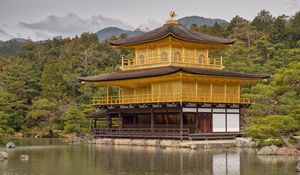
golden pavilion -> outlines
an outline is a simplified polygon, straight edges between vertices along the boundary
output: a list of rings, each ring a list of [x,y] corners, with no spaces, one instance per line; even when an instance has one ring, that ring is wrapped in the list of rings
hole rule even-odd
[[[154,30],[120,40],[111,41],[110,44],[115,48],[124,48],[133,50],[135,54],[134,58],[126,59],[122,58],[122,63],[119,71],[90,77],[79,77],[80,81],[105,87],[104,96],[95,96],[92,100],[93,105],[99,110],[90,116],[93,123],[93,129],[94,137],[125,138],[162,138],[185,139],[200,139],[233,138],[241,134],[241,109],[249,106],[251,101],[241,96],[240,87],[242,83],[259,81],[269,76],[225,71],[222,58],[211,58],[209,52],[214,49],[224,49],[230,47],[235,41],[217,37],[184,28],[173,16],[161,27]],[[97,121],[103,118],[108,121],[108,125],[105,129],[97,127]],[[118,124],[113,126],[112,120],[116,120]]]

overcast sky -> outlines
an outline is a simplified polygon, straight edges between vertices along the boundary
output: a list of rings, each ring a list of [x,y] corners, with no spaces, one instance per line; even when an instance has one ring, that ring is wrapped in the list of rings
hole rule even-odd
[[[95,32],[100,29],[111,25],[127,29],[135,28],[141,25],[152,28],[159,25],[168,18],[169,11],[174,10],[178,13],[178,18],[195,15],[212,18],[220,18],[230,21],[236,14],[250,20],[252,20],[260,10],[265,9],[271,12],[272,16],[276,16],[284,14],[289,15],[294,15],[296,11],[300,11],[300,0],[0,0],[0,40],[5,40],[16,37],[30,38],[36,40],[45,39],[56,35],[69,36],[73,36],[86,31]]]

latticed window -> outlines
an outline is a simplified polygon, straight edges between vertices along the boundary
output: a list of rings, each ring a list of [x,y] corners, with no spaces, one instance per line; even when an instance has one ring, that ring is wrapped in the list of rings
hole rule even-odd
[[[167,62],[168,60],[168,53],[167,52],[163,52],[161,56],[161,61],[163,62]]]
[[[141,54],[139,57],[139,62],[140,64],[144,64],[145,62],[144,55]]]
[[[179,52],[175,52],[174,55],[174,61],[181,61],[181,56]]]
[[[205,58],[204,54],[200,54],[198,58],[198,63],[203,64],[205,64]]]

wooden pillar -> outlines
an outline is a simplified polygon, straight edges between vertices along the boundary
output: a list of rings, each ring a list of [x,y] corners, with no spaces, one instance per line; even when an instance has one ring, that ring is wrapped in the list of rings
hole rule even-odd
[[[107,118],[107,127],[110,128],[112,127],[112,120],[111,116],[108,115]]]
[[[97,128],[97,121],[98,120],[94,119],[94,128]]]
[[[147,47],[146,52],[146,56],[145,63],[143,64],[146,64],[150,62],[148,61],[152,62],[148,59],[150,59],[149,56],[149,47]]]
[[[196,101],[198,101],[198,82],[196,82],[195,86],[196,86],[195,90],[196,89],[195,95],[196,93]]]
[[[180,61],[184,62],[185,60],[184,45],[183,47],[182,45],[182,60]]]
[[[183,128],[183,116],[182,107],[180,107],[180,126],[181,132],[180,130],[181,140],[182,138],[183,130],[182,132]]]
[[[213,102],[213,85],[211,81],[210,84],[210,101]]]
[[[122,128],[122,124],[121,115],[120,109],[118,109],[118,119],[119,123],[118,127],[121,128]]]
[[[194,61],[192,62],[197,63],[196,58],[196,54],[197,56],[196,52],[197,52],[196,48],[194,48],[194,60],[193,58]]]
[[[118,90],[118,103],[121,104],[122,103],[121,100],[121,87],[119,85]]]
[[[195,133],[197,133],[199,129],[198,127],[199,117],[198,107],[197,105],[197,110],[195,124]]]
[[[157,58],[158,60],[157,61],[158,63],[162,62],[162,60],[161,56],[162,56],[160,52],[160,47],[157,48],[158,52]]]
[[[154,119],[153,108],[151,106],[151,130],[153,133],[154,123]]]
[[[237,102],[240,102],[241,101],[240,88],[240,83],[238,83],[238,90],[237,88],[238,97]]]
[[[106,95],[107,99],[106,97],[107,101],[107,105],[109,102],[109,88],[110,87],[106,86]]]
[[[223,67],[223,59],[221,55],[221,61],[220,59],[221,63],[221,67]]]
[[[133,114],[133,122],[135,126],[136,124],[136,114]]]
[[[133,90],[134,102],[136,102],[136,89],[134,87]]]
[[[135,59],[133,64],[135,64],[133,65],[137,64],[137,60],[138,56],[137,50],[135,50]]]
[[[169,64],[171,64],[172,63],[172,45],[170,44],[169,48],[171,49],[169,50]],[[170,38],[171,39],[171,38]],[[170,41],[171,41],[171,40]]]
[[[224,102],[227,102],[227,86],[225,81],[224,88]]]

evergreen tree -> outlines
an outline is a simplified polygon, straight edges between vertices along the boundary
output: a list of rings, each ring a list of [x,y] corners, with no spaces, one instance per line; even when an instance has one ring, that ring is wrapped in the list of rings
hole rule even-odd
[[[18,58],[14,58],[16,59],[12,59],[9,65],[7,65],[0,81],[1,87],[2,87],[8,92],[14,94],[16,94],[16,96],[19,100],[23,100],[27,104],[31,104],[32,100],[40,94],[39,73],[39,72],[34,66],[31,62],[27,61],[24,59]]]
[[[56,105],[45,98],[41,98],[34,101],[33,100],[33,104],[29,107],[28,112],[26,116],[27,117],[28,127],[32,128],[33,127],[37,126],[46,127],[51,127],[51,123],[52,124],[54,119],[55,119],[54,115],[56,111]]]
[[[64,121],[64,131],[67,133],[75,132],[79,135],[81,135],[83,133],[88,131],[89,122],[85,115],[85,111],[82,107],[75,105],[71,105],[67,112],[63,115]]]
[[[250,24],[253,26],[255,26],[257,30],[264,32],[268,34],[272,29],[272,27],[274,19],[270,13],[269,11],[264,10],[260,11]]]

